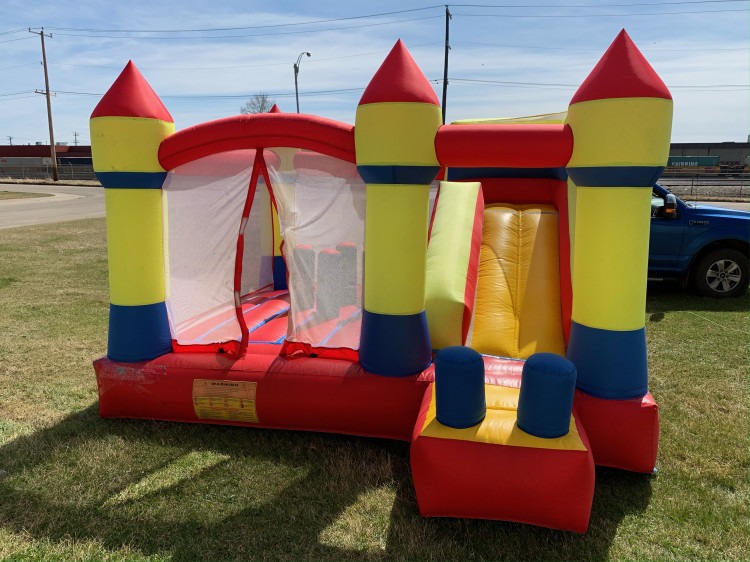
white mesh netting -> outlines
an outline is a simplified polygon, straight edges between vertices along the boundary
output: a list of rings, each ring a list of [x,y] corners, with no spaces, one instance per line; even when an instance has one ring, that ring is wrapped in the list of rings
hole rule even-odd
[[[239,150],[208,156],[176,168],[168,174],[163,190],[165,213],[165,269],[167,276],[167,305],[172,336],[180,344],[206,344],[240,339],[242,331],[236,318],[234,294],[234,276],[238,234],[255,155],[255,150]],[[242,294],[250,293],[272,283],[272,238],[270,202],[266,187],[260,180],[246,228],[245,250],[243,256]]]
[[[362,301],[362,256],[364,241],[365,189],[354,164],[316,153],[291,149],[271,149],[281,153],[286,152],[278,168],[267,161],[268,168],[279,215],[284,256],[288,267],[291,304],[287,341],[305,343],[317,347],[358,349],[359,343]]]

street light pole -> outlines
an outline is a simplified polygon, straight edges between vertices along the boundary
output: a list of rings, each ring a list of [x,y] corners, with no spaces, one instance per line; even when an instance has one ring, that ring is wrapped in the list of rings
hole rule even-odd
[[[298,80],[299,69],[301,60],[305,55],[310,58],[311,54],[310,52],[301,52],[298,57],[296,63],[293,65],[294,69],[295,89],[296,107],[297,113],[300,113],[299,106]]]

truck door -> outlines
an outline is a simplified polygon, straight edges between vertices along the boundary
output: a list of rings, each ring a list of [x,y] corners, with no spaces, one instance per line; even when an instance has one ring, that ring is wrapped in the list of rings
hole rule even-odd
[[[665,206],[666,190],[655,188],[652,193],[651,210],[651,220],[648,269],[650,277],[669,276],[675,276],[681,274],[680,256],[682,247],[685,227],[685,210],[681,204],[677,204],[676,217],[665,216]]]

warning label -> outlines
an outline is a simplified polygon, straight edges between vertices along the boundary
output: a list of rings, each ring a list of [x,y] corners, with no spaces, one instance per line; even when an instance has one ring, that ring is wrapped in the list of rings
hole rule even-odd
[[[193,383],[193,389],[192,394],[195,413],[199,419],[207,419],[254,423],[258,423],[256,407],[256,382],[224,380],[214,380],[196,379]]]

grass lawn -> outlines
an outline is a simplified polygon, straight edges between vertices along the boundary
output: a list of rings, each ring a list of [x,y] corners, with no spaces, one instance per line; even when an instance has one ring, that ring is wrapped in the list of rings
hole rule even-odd
[[[104,420],[97,416],[97,393],[91,361],[105,352],[108,303],[104,220],[98,219],[5,230],[0,232],[0,559],[21,560],[374,559],[683,560],[687,559],[744,560],[748,559],[748,399],[748,297],[718,302],[669,288],[650,288],[646,314],[652,391],[661,408],[661,443],[657,475],[639,475],[599,468],[589,533],[582,535],[502,522],[420,518],[412,488],[407,443],[331,435],[131,420]]]
[[[49,197],[53,195],[49,193],[18,192],[0,190],[0,201],[6,200],[30,198]]]

